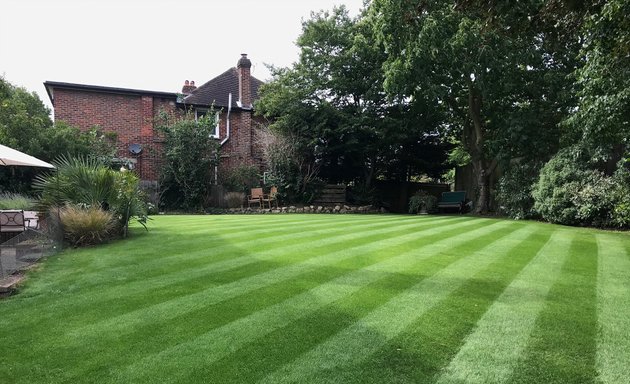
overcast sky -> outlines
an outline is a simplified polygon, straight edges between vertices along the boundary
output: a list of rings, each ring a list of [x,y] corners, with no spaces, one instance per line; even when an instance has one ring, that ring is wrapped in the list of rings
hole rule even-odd
[[[301,31],[301,20],[309,18],[311,12],[343,4],[350,10],[351,15],[356,15],[362,7],[362,0],[103,0],[0,0],[0,75],[13,84],[37,92],[42,100],[50,107],[50,102],[43,86],[44,80],[160,91],[179,92],[185,80],[193,80],[200,85],[236,65],[241,53],[247,53],[252,63],[252,75],[262,80],[267,80],[270,76],[265,63],[286,67],[298,59],[298,51],[295,42]]]

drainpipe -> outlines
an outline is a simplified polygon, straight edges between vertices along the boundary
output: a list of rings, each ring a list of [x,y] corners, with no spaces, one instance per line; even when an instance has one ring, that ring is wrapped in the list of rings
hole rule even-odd
[[[221,147],[227,142],[230,137],[230,116],[232,100],[232,95],[230,92],[228,95],[228,107],[226,121],[226,137],[221,141],[220,145]],[[218,185],[218,166],[215,165],[215,173],[214,171],[215,179],[215,185]]]
[[[222,146],[227,142],[230,137],[230,116],[232,100],[232,95],[233,94],[229,93],[228,98],[228,107],[226,121],[226,135],[225,139],[221,141],[220,146]]]

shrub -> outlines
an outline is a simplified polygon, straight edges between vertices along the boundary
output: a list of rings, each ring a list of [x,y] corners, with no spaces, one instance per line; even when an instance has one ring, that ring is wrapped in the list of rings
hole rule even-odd
[[[67,204],[59,212],[60,220],[63,227],[64,237],[69,243],[75,246],[99,244],[106,240],[110,237],[112,231],[115,226],[115,222],[112,213],[103,210],[98,207],[90,207],[86,208],[76,205]]]
[[[226,193],[224,198],[229,208],[241,208],[245,199],[245,194],[242,192],[230,192]]]
[[[116,227],[117,231],[125,236],[127,235],[129,221],[134,218],[142,225],[146,228],[146,224],[149,218],[148,217],[149,206],[147,202],[148,199],[143,191],[139,188],[139,179],[137,175],[128,171],[114,171],[114,183],[113,187],[115,194],[112,198],[110,204],[110,209],[116,216]]]
[[[514,219],[527,219],[537,216],[534,206],[534,199],[532,195],[532,190],[534,185],[538,179],[540,170],[543,164],[533,163],[525,163],[521,164],[511,164],[499,181],[497,191],[497,198],[501,211],[508,216]]]
[[[41,192],[40,207],[44,211],[54,206],[77,205],[84,207],[95,207],[111,211],[115,221],[115,230],[125,236],[128,223],[131,218],[136,218],[142,225],[146,225],[147,217],[147,208],[143,194],[139,187],[139,181],[137,176],[131,172],[123,172],[109,168],[94,158],[62,158],[54,162],[56,167],[52,174],[38,176],[34,184],[35,188]]]
[[[584,225],[601,227],[620,226],[628,225],[627,184],[624,180],[623,171],[618,171],[619,175],[612,177],[608,176],[596,169],[596,165],[590,162],[589,156],[581,149],[577,147],[570,147],[562,150],[547,163],[541,170],[539,179],[533,190],[533,195],[535,202],[534,207],[546,221],[568,225]]]
[[[348,199],[351,203],[359,205],[365,205],[369,204],[373,205],[377,205],[379,201],[378,197],[378,193],[375,187],[370,187],[365,184],[367,183],[357,183],[349,189]]]
[[[532,193],[535,202],[534,209],[546,220],[555,223],[570,225],[575,225],[579,223],[577,215],[577,208],[574,204],[572,199],[575,191],[579,190],[588,173],[585,169],[586,162],[578,148],[570,147],[559,151],[541,170],[538,181],[534,187]]]
[[[222,180],[223,185],[227,190],[242,192],[248,195],[251,189],[260,185],[260,178],[261,180],[259,169],[254,166],[242,165],[228,171],[228,172]]]
[[[436,212],[438,199],[434,196],[429,194],[424,190],[420,190],[413,195],[410,199],[409,204],[409,213],[418,213],[424,210],[428,213],[432,213]]]
[[[20,194],[12,193],[0,193],[0,209],[6,209],[27,210],[32,209],[35,205],[35,201],[28,197]]]
[[[627,168],[630,163],[624,160],[622,160],[619,165],[618,169],[613,176],[615,186],[614,191],[614,206],[611,214],[612,218],[612,224],[617,227],[621,227],[625,228],[630,227],[630,170]]]
[[[269,127],[260,127],[257,131],[256,137],[257,143],[262,152],[264,161],[267,167],[267,185],[274,185],[278,187],[278,196],[280,200],[307,204],[320,194],[325,183],[318,176],[321,165],[310,150],[306,149],[298,137],[289,133],[283,133],[269,129]]]
[[[52,174],[40,175],[35,179],[34,185],[35,189],[41,192],[40,202],[44,209],[53,206],[62,206],[67,203],[89,205],[108,205],[115,196],[114,184],[116,172],[109,168],[95,158],[82,157],[72,158],[61,157],[53,162],[56,167]]]
[[[160,176],[161,204],[175,208],[181,208],[192,211],[202,210],[210,191],[214,175],[214,166],[218,165],[219,153],[219,142],[213,137],[217,122],[215,118],[215,112],[212,108],[206,115],[197,119],[190,111],[181,119],[175,119],[163,111],[159,114],[161,118],[157,124],[157,128],[164,136],[163,150],[164,160]]]
[[[614,204],[614,194],[613,192],[615,187],[613,179],[596,170],[592,170],[587,172],[582,182],[574,184],[573,187],[578,189],[571,191],[571,202],[576,208],[576,217],[580,224],[598,227],[608,227],[612,225],[612,218],[611,214]]]

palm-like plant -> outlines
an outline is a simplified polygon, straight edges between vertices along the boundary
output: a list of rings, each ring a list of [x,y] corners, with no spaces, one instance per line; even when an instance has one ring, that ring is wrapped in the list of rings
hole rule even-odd
[[[95,158],[87,157],[69,158],[63,156],[52,162],[57,167],[52,174],[38,176],[35,180],[34,186],[41,194],[40,202],[42,210],[48,210],[53,207],[61,207],[69,204],[87,208],[96,208],[111,211],[117,223],[117,229],[125,235],[128,222],[132,217],[137,217],[141,224],[145,225],[147,219],[146,208],[139,189],[139,184],[137,176],[129,172],[122,172],[111,169]]]
[[[114,183],[115,177],[112,170],[93,158],[85,157],[69,158],[63,156],[52,162],[57,169],[51,174],[37,176],[33,187],[41,193],[40,203],[45,210],[55,206],[62,206],[67,203],[81,205],[87,207],[95,206],[107,207],[115,196]]]

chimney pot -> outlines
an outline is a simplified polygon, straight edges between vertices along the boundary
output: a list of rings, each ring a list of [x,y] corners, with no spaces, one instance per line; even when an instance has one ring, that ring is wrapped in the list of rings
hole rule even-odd
[[[246,53],[242,53],[240,58],[237,64],[237,68],[251,68],[251,61],[247,58],[247,54]]]
[[[185,82],[181,92],[182,94],[187,95],[191,94],[196,88],[195,83],[194,81],[185,80]]]

